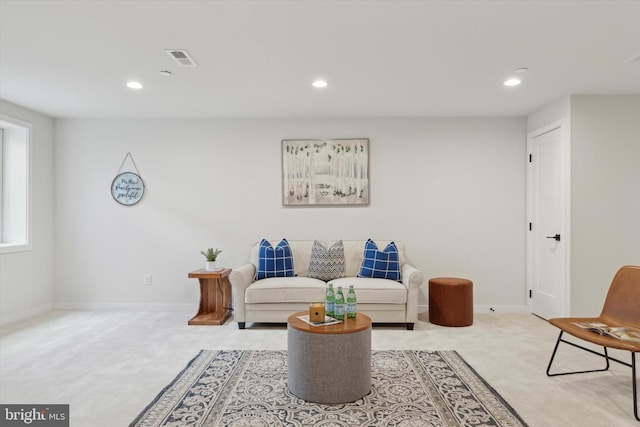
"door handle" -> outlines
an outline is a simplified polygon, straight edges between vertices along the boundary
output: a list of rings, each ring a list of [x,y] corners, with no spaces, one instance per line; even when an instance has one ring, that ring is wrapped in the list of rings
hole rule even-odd
[[[547,239],[553,239],[557,241],[560,241],[561,240],[561,236],[560,234],[556,234],[553,236],[546,236]]]

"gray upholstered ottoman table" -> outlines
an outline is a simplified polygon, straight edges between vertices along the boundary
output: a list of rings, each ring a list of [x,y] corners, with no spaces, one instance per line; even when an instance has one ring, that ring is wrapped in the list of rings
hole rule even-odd
[[[354,402],[368,394],[371,389],[371,318],[358,312],[355,319],[345,319],[342,323],[325,326],[312,326],[296,318],[308,314],[308,312],[298,312],[288,317],[288,387],[292,394],[306,401],[317,403],[330,404]]]

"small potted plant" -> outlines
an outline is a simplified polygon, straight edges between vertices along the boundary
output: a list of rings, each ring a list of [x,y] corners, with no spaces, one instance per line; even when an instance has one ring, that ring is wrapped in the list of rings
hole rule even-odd
[[[206,258],[205,269],[205,270],[210,271],[214,271],[215,269],[215,262],[218,256],[222,251],[218,249],[208,248],[206,252],[201,250],[201,254]]]

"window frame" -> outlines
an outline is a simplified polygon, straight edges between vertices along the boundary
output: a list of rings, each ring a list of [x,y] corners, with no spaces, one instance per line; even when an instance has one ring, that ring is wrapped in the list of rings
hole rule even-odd
[[[33,124],[4,114],[0,114],[0,128],[2,128],[2,137],[0,147],[2,154],[0,154],[0,161],[2,161],[0,168],[0,208],[0,254],[12,253],[28,251],[32,250],[32,172],[32,140]],[[9,128],[20,129],[25,132],[25,154],[26,160],[25,169],[25,189],[26,193],[25,202],[25,232],[24,241],[16,242],[5,242],[5,230],[7,226],[5,222],[6,207],[4,203],[4,196],[6,183],[5,174],[5,169],[6,153],[5,149],[7,130]]]

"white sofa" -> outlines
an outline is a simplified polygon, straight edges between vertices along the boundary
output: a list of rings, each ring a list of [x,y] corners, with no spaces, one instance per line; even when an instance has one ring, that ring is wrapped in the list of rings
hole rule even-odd
[[[307,241],[288,241],[293,256],[295,277],[273,277],[255,281],[258,258],[259,242],[253,245],[250,252],[249,263],[233,270],[229,277],[233,292],[234,310],[234,317],[240,329],[244,329],[246,322],[277,323],[286,323],[288,316],[295,312],[308,310],[310,302],[324,302],[327,283],[318,279],[307,277],[313,244],[313,240]],[[358,312],[362,312],[371,317],[374,323],[405,323],[407,329],[412,330],[417,319],[418,291],[423,282],[424,276],[420,271],[405,262],[404,247],[403,243],[395,242],[398,249],[401,275],[401,282],[385,279],[356,277],[360,270],[364,254],[365,240],[343,240],[345,260],[345,271],[346,277],[330,280],[334,287],[342,286],[344,291],[353,283],[357,296]],[[390,241],[375,241],[381,251]],[[279,242],[274,240],[269,242],[274,246]],[[329,246],[334,242],[324,242]]]

